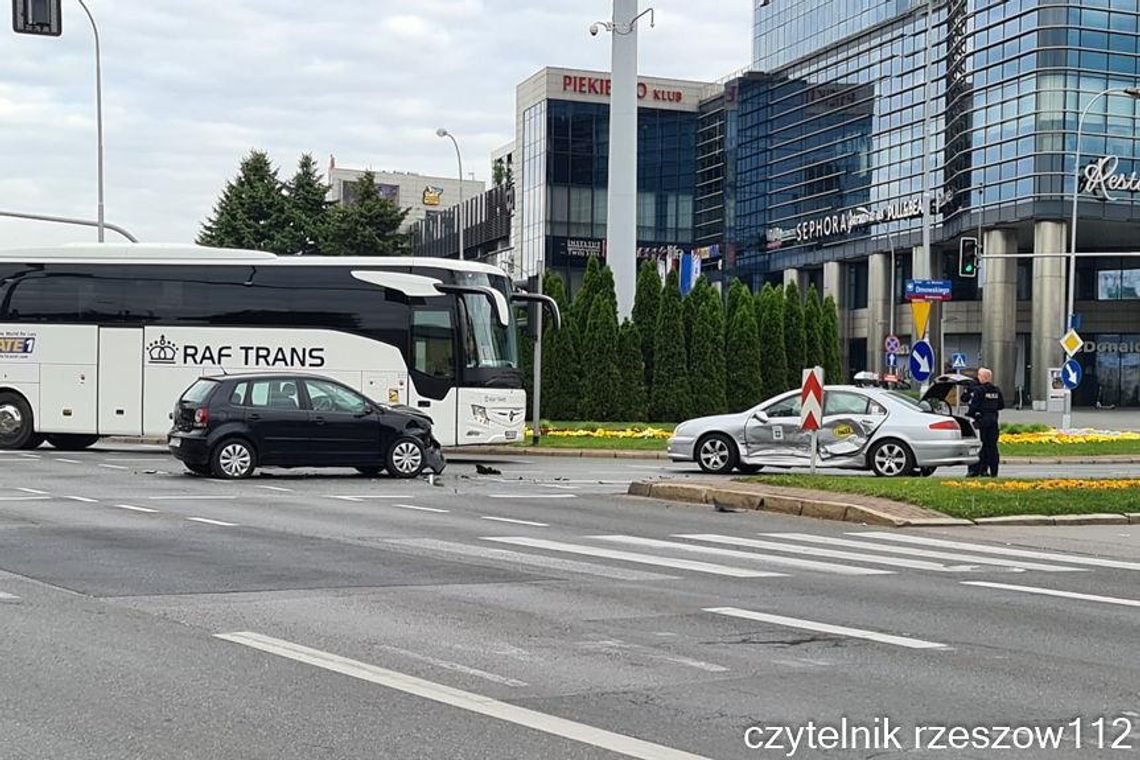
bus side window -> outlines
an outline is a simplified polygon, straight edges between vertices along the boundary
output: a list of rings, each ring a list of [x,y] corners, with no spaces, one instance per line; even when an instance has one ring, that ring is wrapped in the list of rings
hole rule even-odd
[[[435,378],[451,379],[455,376],[454,357],[453,327],[451,312],[446,310],[413,310],[412,315],[412,338],[413,368],[417,371]]]

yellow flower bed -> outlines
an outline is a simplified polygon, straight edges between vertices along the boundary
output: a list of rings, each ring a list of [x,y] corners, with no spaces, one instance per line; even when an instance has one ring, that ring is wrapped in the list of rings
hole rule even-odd
[[[629,428],[622,430],[600,429],[589,430],[585,429],[569,429],[541,428],[541,435],[559,438],[626,439],[667,439],[672,435],[671,431],[650,427],[645,428]],[[525,432],[526,437],[533,434],[533,429],[528,427]]]
[[[1029,491],[1108,490],[1117,490],[1140,489],[1140,479],[1042,479],[1040,480],[949,480],[942,482],[945,487],[967,490],[1020,492]]]
[[[1140,433],[1134,432],[1090,431],[1078,431],[1069,433],[1058,431],[1029,433],[1008,433],[1000,435],[999,442],[1002,444],[1015,446],[1019,444],[1066,444],[1099,443],[1117,441],[1140,441]]]

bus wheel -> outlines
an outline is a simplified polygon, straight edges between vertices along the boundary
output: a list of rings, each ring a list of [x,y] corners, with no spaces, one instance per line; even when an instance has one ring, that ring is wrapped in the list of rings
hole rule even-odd
[[[48,434],[47,440],[54,448],[65,451],[77,451],[85,449],[95,444],[99,439],[99,435],[65,434]]]
[[[26,400],[19,394],[8,392],[0,394],[0,449],[20,449],[32,447],[40,442],[34,432],[34,425],[32,411]]]
[[[210,471],[215,477],[227,479],[241,479],[250,477],[256,466],[256,458],[251,444],[240,438],[229,438],[216,445],[210,458]]]

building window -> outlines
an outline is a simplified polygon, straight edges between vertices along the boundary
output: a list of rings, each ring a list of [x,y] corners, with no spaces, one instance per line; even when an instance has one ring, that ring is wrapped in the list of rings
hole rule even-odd
[[[850,309],[857,309],[866,308],[868,303],[868,265],[866,260],[849,264],[846,280],[847,284],[847,294],[846,303]]]

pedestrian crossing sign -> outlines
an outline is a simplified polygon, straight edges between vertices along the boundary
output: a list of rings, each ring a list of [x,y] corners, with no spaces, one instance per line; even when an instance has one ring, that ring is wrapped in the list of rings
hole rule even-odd
[[[965,369],[967,366],[967,359],[965,353],[954,353],[952,360],[952,369]]]

